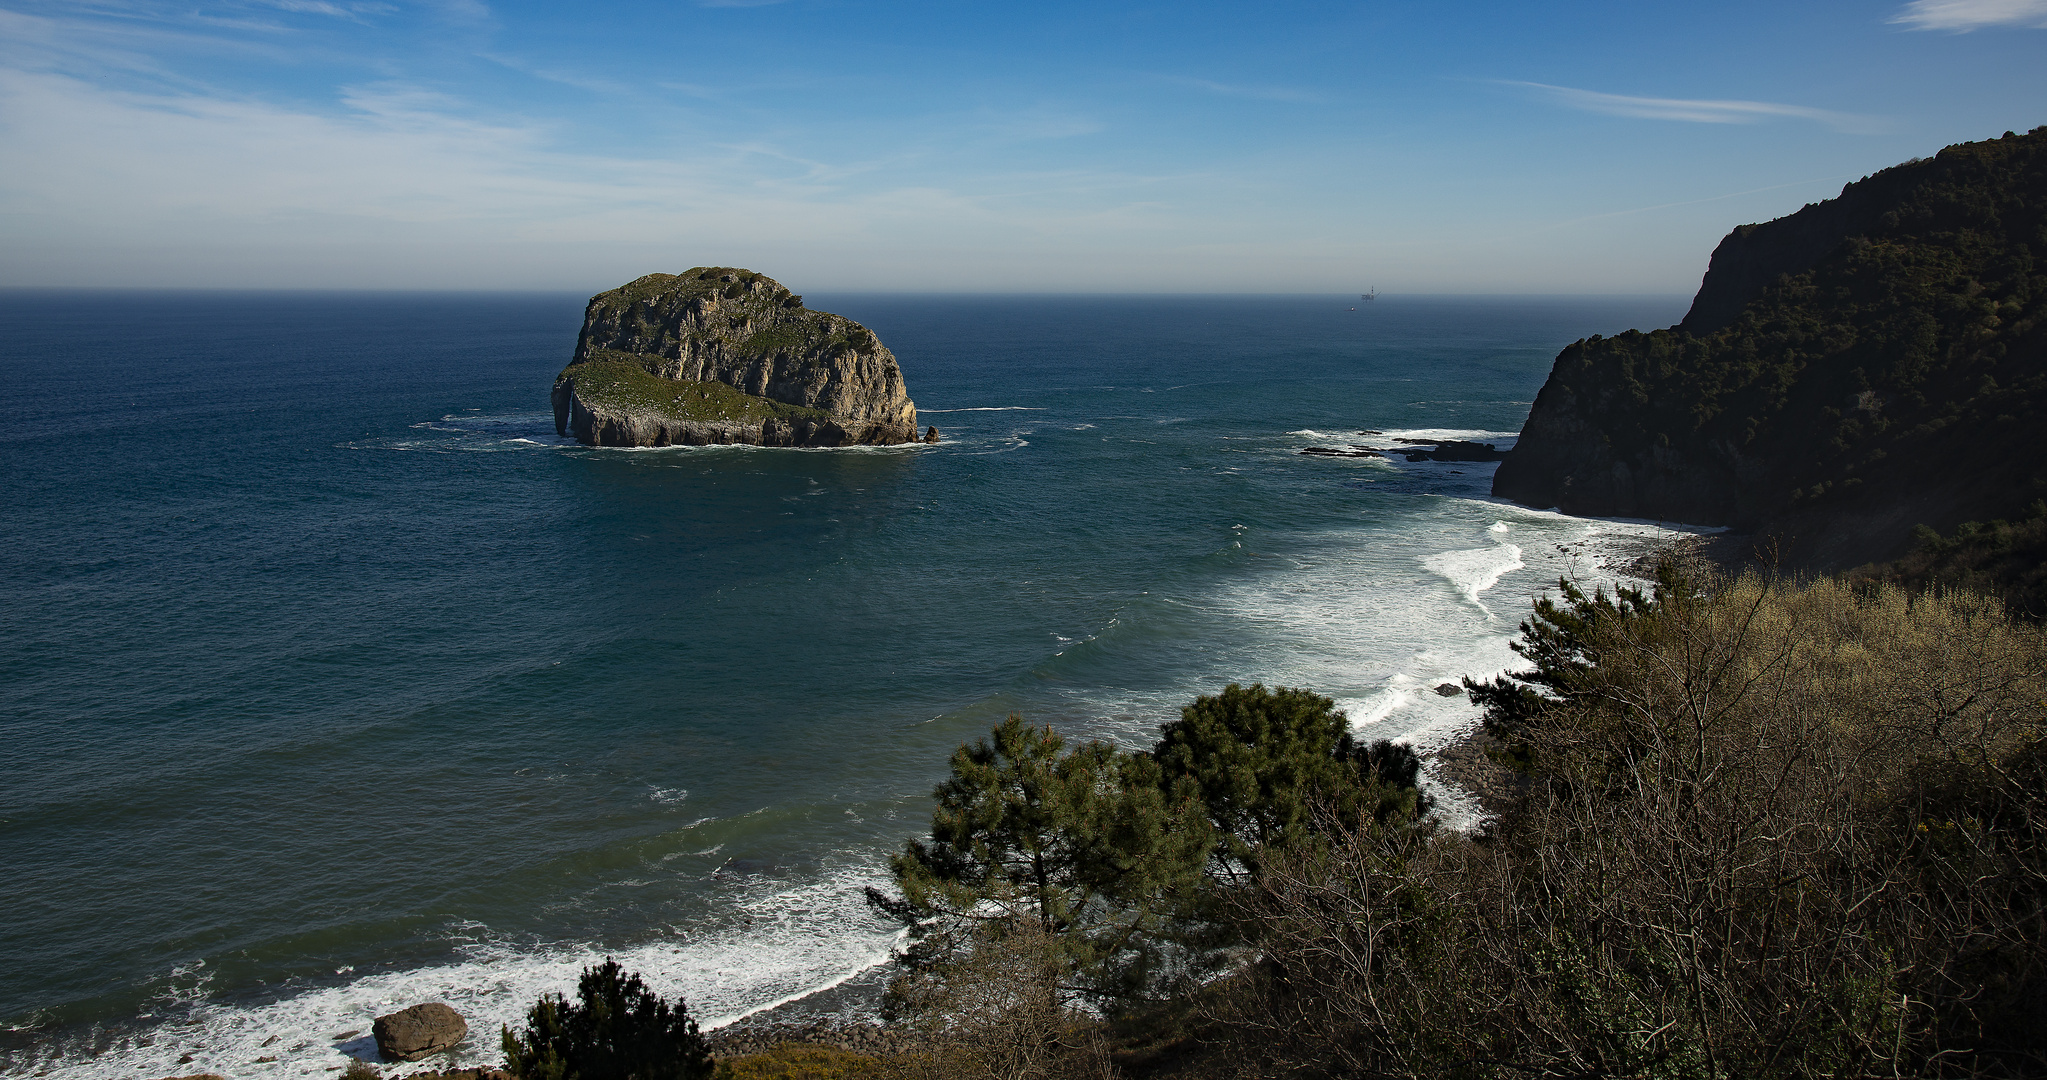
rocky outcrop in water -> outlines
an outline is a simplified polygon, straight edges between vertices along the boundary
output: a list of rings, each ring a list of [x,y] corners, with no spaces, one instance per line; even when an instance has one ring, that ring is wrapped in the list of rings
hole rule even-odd
[[[1519,502],[1577,513],[1723,525],[1765,534],[1784,563],[1826,571],[1899,556],[1911,543],[1915,524],[1946,530],[1963,520],[2017,517],[2047,490],[2032,451],[2047,393],[2047,126],[2023,135],[1948,147],[1937,156],[1886,169],[1784,219],[1738,228],[1720,243],[1688,316],[1671,329],[1583,339],[1560,353],[1517,444],[1496,472],[1493,493]]]
[[[1482,462],[1503,460],[1507,452],[1496,449],[1494,444],[1455,440],[1427,440],[1402,438],[1393,440],[1398,445],[1391,447],[1375,447],[1353,444],[1346,447],[1310,447],[1299,450],[1300,454],[1319,456],[1352,457],[1400,457],[1409,462],[1435,461],[1442,462]]]
[[[680,275],[652,274],[590,299],[574,358],[555,381],[552,395],[557,431],[587,444],[609,446],[744,444],[775,446],[887,445],[918,440],[916,412],[893,354],[863,325],[840,316],[806,309],[801,298],[766,276],[739,268],[699,267]]]
[[[1428,461],[1451,462],[1481,462],[1502,460],[1507,452],[1495,449],[1494,444],[1457,440],[1428,440],[1398,439],[1394,441],[1403,445],[1383,452],[1403,456],[1409,462]]]

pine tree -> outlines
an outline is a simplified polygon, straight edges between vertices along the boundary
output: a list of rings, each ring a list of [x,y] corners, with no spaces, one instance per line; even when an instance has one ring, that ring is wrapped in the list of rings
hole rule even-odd
[[[1162,737],[1153,752],[1170,786],[1200,799],[1219,838],[1215,870],[1226,881],[1242,881],[1254,872],[1259,849],[1298,849],[1325,825],[1349,828],[1405,805],[1409,814],[1427,812],[1418,794],[1410,807],[1381,780],[1381,763],[1411,790],[1416,779],[1390,742],[1362,748],[1354,744],[1345,716],[1329,698],[1301,689],[1232,684],[1217,695],[1204,695],[1182,710],[1181,720],[1161,726]]]
[[[529,1010],[526,1030],[518,1034],[505,1027],[501,1035],[508,1071],[521,1080],[704,1080],[712,1075],[713,1063],[707,1043],[679,997],[673,1006],[646,987],[638,975],[624,973],[617,963],[607,958],[602,965],[585,969],[578,983],[578,1001],[572,1005],[559,995],[544,996]]]
[[[878,907],[914,923],[938,922],[925,946],[911,957],[935,957],[974,935],[976,926],[1026,921],[1052,942],[1056,958],[1075,992],[1114,996],[1138,994],[1157,978],[1174,922],[1190,909],[1211,844],[1211,833],[1197,804],[1170,800],[1154,760],[1092,741],[1067,750],[1064,738],[1012,715],[985,739],[959,748],[951,759],[951,776],[938,786],[930,840],[913,840],[891,864],[903,897],[897,901],[870,891]]]

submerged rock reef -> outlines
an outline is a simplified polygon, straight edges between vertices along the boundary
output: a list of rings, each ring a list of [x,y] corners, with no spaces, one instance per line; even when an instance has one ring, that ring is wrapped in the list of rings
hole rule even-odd
[[[698,267],[681,274],[651,274],[590,299],[574,357],[554,382],[552,401],[558,433],[593,446],[636,446],[735,444],[816,447],[899,444],[918,440],[916,412],[893,354],[863,325],[837,315],[805,309],[801,298],[764,274],[735,267]]]
[[[1297,452],[1304,455],[1332,457],[1372,457],[1385,458],[1400,457],[1409,462],[1435,461],[1444,462],[1481,462],[1502,460],[1507,452],[1496,449],[1494,444],[1457,440],[1437,440],[1400,438],[1392,440],[1396,445],[1390,448],[1353,444],[1343,447],[1307,447]],[[1362,435],[1380,434],[1369,429],[1358,433]]]

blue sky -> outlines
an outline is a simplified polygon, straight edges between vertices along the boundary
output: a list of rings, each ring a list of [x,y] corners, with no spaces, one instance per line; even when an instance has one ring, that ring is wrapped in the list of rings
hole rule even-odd
[[[2047,0],[1712,4],[905,3],[876,0],[679,0],[568,5],[490,0],[0,0],[0,284],[602,289],[647,272],[707,264],[749,265],[804,290],[1211,292],[1691,292],[1715,243],[1732,225],[1784,215],[1873,170],[1959,142],[2047,124]]]

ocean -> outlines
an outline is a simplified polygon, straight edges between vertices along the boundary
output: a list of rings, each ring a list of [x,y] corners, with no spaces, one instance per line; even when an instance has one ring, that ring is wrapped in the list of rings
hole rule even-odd
[[[1013,712],[1075,736],[1143,747],[1189,701],[1233,681],[1308,687],[1337,699],[1361,734],[1435,745],[1476,722],[1469,703],[1431,688],[1504,669],[1529,600],[1562,575],[1593,582],[1670,530],[1652,523],[1579,519],[1490,500],[1491,465],[1301,455],[1303,448],[1449,437],[1510,446],[1558,348],[1578,337],[1674,323],[1686,298],[808,296],[809,305],[866,322],[896,354],[935,445],[830,450],[582,447],[555,437],[547,390],[574,347],[584,297],[554,294],[352,294],[0,291],[0,364],[21,408],[0,435],[6,606],[0,649],[0,833],[7,915],[0,927],[0,1070],[55,1077],[325,1077],[371,1048],[370,1018],[423,1000],[449,1001],[471,1022],[459,1062],[496,1063],[496,1028],[611,955],[712,1026],[835,986],[873,986],[898,938],[859,895],[927,817],[948,753]]]

